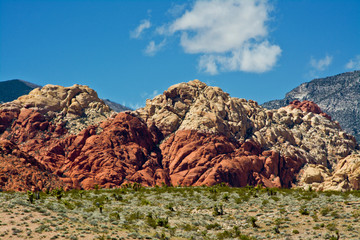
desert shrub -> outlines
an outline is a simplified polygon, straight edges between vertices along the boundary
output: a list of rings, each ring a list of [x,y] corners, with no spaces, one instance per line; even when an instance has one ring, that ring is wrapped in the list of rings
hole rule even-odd
[[[167,209],[171,211],[175,211],[174,206],[175,205],[171,202],[169,203],[164,207]]]
[[[120,194],[116,193],[113,193],[112,196],[114,199],[114,200],[119,201],[123,200],[123,198]]]
[[[299,210],[299,213],[302,215],[309,215],[310,213],[305,206],[301,206]]]
[[[153,213],[148,213],[148,215],[147,215],[145,220],[146,224],[147,224],[151,227],[155,229],[157,226],[156,220],[154,218],[152,214]]]
[[[248,221],[251,225],[253,228],[258,228],[259,227],[256,223],[257,220],[256,217],[250,217],[249,216]]]
[[[219,233],[216,234],[217,239],[226,239],[233,238],[233,236],[232,232],[225,230],[223,232]]]
[[[51,195],[55,197],[59,200],[64,196],[64,190],[61,188],[57,188],[51,191]]]
[[[70,202],[66,200],[62,200],[63,203],[67,209],[71,210],[75,209],[75,205],[71,204]]]
[[[182,224],[180,227],[185,231],[197,231],[198,229],[198,227],[193,225],[189,223],[185,223],[187,224]]]
[[[331,211],[331,216],[335,218],[340,218],[340,215],[336,212],[338,211],[333,211],[332,213]]]
[[[113,212],[109,214],[109,219],[112,221],[120,220],[120,216],[119,213],[115,212]]]
[[[28,200],[32,205],[34,202],[34,193],[30,191],[27,191]]]
[[[223,205],[221,204],[220,203],[218,207],[216,204],[213,208],[213,216],[225,215],[224,214]]]
[[[156,225],[162,227],[169,228],[169,226],[168,217],[164,218],[157,218],[156,221]]]
[[[320,214],[323,216],[325,216],[332,211],[332,208],[328,207],[323,207],[325,208],[320,209]]]
[[[228,201],[229,201],[230,197],[229,193],[225,193],[223,196],[223,200]]]
[[[330,223],[326,225],[326,228],[330,231],[336,231],[337,229],[336,224],[334,223]]]
[[[212,224],[207,224],[206,227],[207,230],[213,230],[211,229],[220,230],[222,228],[220,224],[216,223],[210,223]]]
[[[283,219],[280,218],[276,218],[274,222],[276,226],[280,226],[283,222]]]
[[[127,214],[125,215],[125,219],[130,222],[134,222],[132,221],[137,220],[144,218],[144,214],[140,213],[142,212],[137,211],[135,212],[131,212],[133,213]]]

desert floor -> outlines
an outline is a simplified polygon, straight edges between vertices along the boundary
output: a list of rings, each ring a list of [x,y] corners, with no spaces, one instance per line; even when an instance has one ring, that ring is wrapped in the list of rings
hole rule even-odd
[[[135,185],[119,189],[73,190],[65,192],[58,190],[46,193],[38,193],[0,192],[0,239],[142,239],[360,239],[360,191],[346,192],[319,192],[283,189],[269,189],[258,187],[232,188],[225,186],[203,187],[162,187],[146,188]]]

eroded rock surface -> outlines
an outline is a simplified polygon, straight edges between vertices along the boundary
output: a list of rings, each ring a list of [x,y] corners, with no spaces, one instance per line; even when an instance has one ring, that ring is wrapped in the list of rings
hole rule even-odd
[[[51,189],[55,188],[66,187],[66,185],[55,175],[48,171],[45,166],[38,161],[33,157],[22,151],[13,143],[7,140],[0,140],[0,189],[5,190],[25,191],[29,190],[36,191],[44,191],[47,189]]]
[[[160,145],[163,156],[163,165],[165,169],[168,169],[172,185],[200,186],[203,185],[213,185],[221,183],[226,183],[232,186],[241,186],[262,184],[267,187],[290,187],[297,173],[304,162],[302,159],[291,159],[286,157],[282,157],[279,153],[271,151],[264,151],[257,145],[253,142],[249,141],[244,143],[239,142],[226,136],[199,132],[194,130],[179,130]]]
[[[315,103],[294,101],[289,106],[274,110],[268,110],[258,105],[255,101],[233,98],[219,88],[209,86],[197,80],[172,86],[162,94],[147,102],[145,107],[132,112],[114,114],[97,97],[96,93],[84,86],[75,85],[69,88],[50,85],[41,89],[35,89],[28,95],[6,104],[0,105],[0,139],[27,156],[33,163],[32,169],[46,173],[50,185],[42,186],[36,183],[37,179],[29,181],[25,186],[33,186],[38,188],[63,186],[68,189],[73,188],[91,189],[96,185],[107,188],[116,187],[126,183],[137,182],[147,186],[166,184],[195,186],[219,184],[223,182],[232,186],[241,186],[261,184],[268,187],[309,187],[320,190],[332,189],[341,190],[360,188],[358,172],[359,160],[358,146],[354,137],[342,131],[338,123],[333,121]],[[12,190],[27,190],[16,187],[21,182],[19,177],[12,181],[0,179],[0,185]],[[20,162],[15,163],[11,166],[20,166]],[[11,159],[14,163],[15,157],[1,159]]]
[[[75,84],[73,87],[64,87],[56,85],[47,85],[41,88],[36,88],[27,95],[24,95],[13,101],[0,105],[0,111],[19,111],[23,108],[32,109],[44,115],[47,120],[58,123],[62,122],[65,123],[65,127],[72,133],[77,133],[89,125],[96,124],[104,120],[113,113],[107,105],[102,100],[98,98],[97,93],[89,87]]]

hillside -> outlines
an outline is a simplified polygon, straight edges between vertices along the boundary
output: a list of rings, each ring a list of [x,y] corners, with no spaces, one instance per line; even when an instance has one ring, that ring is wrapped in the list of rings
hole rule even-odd
[[[301,100],[299,101],[307,100],[315,102],[322,110],[332,116],[333,119],[339,122],[342,128],[349,133],[355,136],[358,142],[360,141],[360,71],[356,71],[352,72],[349,72],[329,77],[317,79],[304,83],[287,93],[284,99],[267,102],[262,105],[264,107],[270,109],[276,109],[287,105],[294,100]]]
[[[177,84],[151,100],[147,100],[145,107],[131,112],[115,113],[97,96],[96,92],[86,86],[76,85],[69,87],[47,85],[13,101],[0,105],[0,141],[10,142],[26,155],[31,157],[31,165],[41,166],[57,183],[39,181],[19,182],[21,178],[0,177],[0,188],[7,190],[26,190],[34,188],[42,190],[64,184],[66,189],[78,188],[91,189],[97,186],[111,188],[135,182],[145,186],[166,185],[200,186],[224,183],[231,186],[262,185],[268,187],[297,187],[318,189],[347,190],[360,188],[360,180],[358,146],[354,137],[342,131],[338,123],[334,121],[315,104],[309,101],[295,102],[277,110],[268,110],[260,106],[254,101],[234,98],[217,87],[208,86],[198,80]],[[42,168],[37,168],[33,170],[35,175]],[[26,157],[22,164],[27,164]]]

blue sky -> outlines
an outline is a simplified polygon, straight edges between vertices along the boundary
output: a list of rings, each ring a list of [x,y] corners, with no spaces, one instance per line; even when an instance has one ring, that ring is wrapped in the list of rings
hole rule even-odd
[[[145,99],[161,93],[173,84],[198,79],[211,85],[220,87],[234,97],[253,99],[260,103],[284,97],[285,93],[302,83],[317,78],[360,69],[360,1],[356,0],[279,0],[275,1],[249,0],[167,1],[161,0],[123,1],[90,1],[0,0],[0,81],[18,78],[41,85],[50,84],[70,86],[76,83],[87,85],[96,90],[101,98],[107,98],[134,108],[145,105]]]

